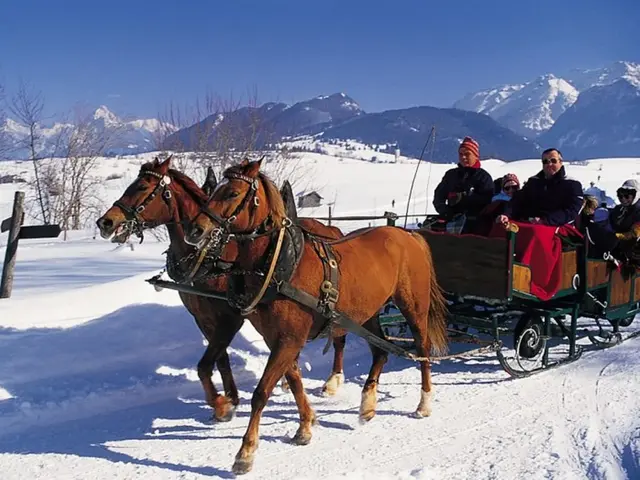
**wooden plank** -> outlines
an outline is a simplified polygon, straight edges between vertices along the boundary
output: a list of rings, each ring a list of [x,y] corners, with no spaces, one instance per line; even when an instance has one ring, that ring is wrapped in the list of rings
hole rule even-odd
[[[517,264],[513,266],[513,289],[523,293],[531,294],[531,271],[529,267],[524,265],[517,265]]]
[[[631,292],[632,280],[630,279],[625,280],[622,275],[618,270],[614,270],[611,274],[610,295],[610,299],[609,306],[617,306],[626,304],[631,301]]]
[[[562,252],[562,272],[561,290],[567,290],[573,288],[573,278],[577,272],[577,252],[574,250],[570,251],[566,251]]]
[[[61,232],[61,229],[59,225],[36,225],[34,226],[25,226],[21,227],[19,237],[21,239],[49,238],[54,238],[58,237]]]
[[[591,289],[600,286],[607,284],[609,280],[609,270],[607,262],[603,260],[595,260],[587,259],[587,288]]]
[[[634,297],[633,301],[636,302],[640,301],[640,276],[636,276],[634,280]]]
[[[0,225],[0,233],[4,233],[4,232],[9,230],[12,220],[13,216],[2,221]],[[20,224],[22,225],[24,222],[25,214],[23,210],[22,214],[22,218]]]
[[[417,231],[427,240],[431,248],[438,282],[445,291],[463,295],[470,295],[494,299],[506,299],[509,291],[508,278],[508,240],[501,238],[491,238],[472,235],[454,235],[421,229]]]

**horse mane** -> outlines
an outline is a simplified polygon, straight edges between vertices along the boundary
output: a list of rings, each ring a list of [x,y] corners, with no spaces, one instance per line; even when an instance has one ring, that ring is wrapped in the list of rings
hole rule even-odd
[[[266,199],[269,205],[271,218],[273,223],[278,226],[282,225],[284,219],[288,217],[285,205],[279,190],[273,182],[267,175],[262,172],[258,172],[258,177],[264,187]],[[225,170],[225,174],[230,173],[244,175],[243,166],[241,165],[234,165]]]
[[[259,177],[262,181],[265,191],[265,195],[269,204],[271,217],[274,224],[278,226],[281,226],[287,216],[286,208],[279,190],[273,182],[264,174],[260,171]]]
[[[173,169],[169,169],[169,172],[172,178],[177,181],[178,184],[199,203],[202,204],[207,203],[208,197],[202,189],[189,177],[183,173],[177,170]]]

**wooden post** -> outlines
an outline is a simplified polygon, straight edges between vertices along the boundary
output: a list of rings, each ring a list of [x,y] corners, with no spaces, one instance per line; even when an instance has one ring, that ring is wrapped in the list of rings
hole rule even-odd
[[[0,298],[8,298],[11,296],[17,252],[18,242],[23,219],[24,205],[24,200],[25,196],[24,192],[16,191],[14,197],[14,201],[12,214],[2,274],[2,278],[0,288]]]
[[[332,222],[332,207],[330,204],[328,207],[328,225],[331,226]]]
[[[396,222],[396,220],[398,217],[396,213],[392,212],[385,211],[383,215],[386,220],[387,227],[388,226],[395,226]]]

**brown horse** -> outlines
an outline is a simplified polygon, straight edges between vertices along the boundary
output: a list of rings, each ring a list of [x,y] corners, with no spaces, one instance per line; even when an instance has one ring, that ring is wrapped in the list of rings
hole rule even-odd
[[[447,350],[446,305],[442,292],[437,283],[430,248],[422,236],[395,227],[376,227],[353,233],[336,241],[320,242],[305,236],[303,250],[292,273],[283,276],[276,273],[257,278],[248,274],[244,279],[245,298],[250,300],[244,311],[254,310],[259,313],[248,318],[265,340],[271,351],[266,367],[252,397],[250,421],[233,467],[234,474],[242,474],[251,470],[258,443],[260,418],[267,401],[279,378],[285,374],[296,401],[300,416],[300,425],[293,439],[295,444],[308,444],[312,438],[311,427],[316,417],[304,392],[300,370],[291,368],[306,342],[326,330],[331,311],[321,314],[311,306],[317,300],[349,317],[372,332],[379,334],[379,324],[371,320],[390,297],[401,311],[411,328],[421,360],[421,393],[416,413],[418,417],[430,416],[432,391],[429,356],[430,350],[439,355]],[[268,273],[281,270],[278,254],[285,237],[295,238],[297,227],[288,220],[281,196],[273,183],[260,170],[261,162],[245,162],[226,170],[223,175],[227,181],[214,192],[205,210],[195,217],[184,240],[200,249],[233,235],[239,243],[238,262],[245,271],[269,267]],[[368,421],[375,415],[378,380],[387,358],[387,352],[371,344],[373,360],[368,379],[363,387],[360,411],[360,421]],[[243,243],[243,237],[261,226],[264,234]],[[334,326],[333,334],[341,335],[345,332]]]
[[[199,279],[196,271],[206,269],[209,265],[205,262],[199,267],[194,248],[184,242],[183,222],[193,218],[208,198],[206,190],[213,191],[217,182],[209,175],[202,190],[190,178],[170,167],[170,158],[160,164],[157,158],[152,162],[143,165],[137,178],[107,212],[96,222],[103,238],[113,237],[112,241],[122,243],[133,233],[141,234],[144,229],[166,225],[170,236],[170,244],[167,261],[168,273],[176,281],[183,281],[191,275],[196,286],[206,285],[207,290],[223,293],[227,290],[227,275]],[[197,367],[207,402],[213,409],[215,418],[220,421],[227,421],[231,419],[239,402],[238,392],[231,370],[227,348],[244,321],[244,317],[226,301],[180,292],[180,297],[187,310],[193,315],[197,325],[207,340],[208,345]],[[334,359],[333,370],[323,388],[324,394],[333,395],[343,381],[343,356],[345,336],[334,339]],[[335,239],[342,237],[342,232],[335,227],[327,226],[315,220],[302,218],[299,222],[302,226],[315,234]],[[219,395],[211,379],[214,363],[217,364],[222,379],[225,395]],[[234,260],[233,244],[229,244],[223,260],[230,262]]]

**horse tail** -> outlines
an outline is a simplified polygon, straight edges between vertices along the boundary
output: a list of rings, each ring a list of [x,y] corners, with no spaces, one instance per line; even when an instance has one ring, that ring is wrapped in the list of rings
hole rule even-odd
[[[447,354],[449,341],[447,333],[448,315],[448,309],[443,290],[438,283],[431,249],[428,243],[424,237],[418,233],[413,233],[413,235],[421,246],[425,253],[430,270],[430,300],[427,324],[427,331],[429,342],[431,346],[431,354],[435,356],[442,356]]]

